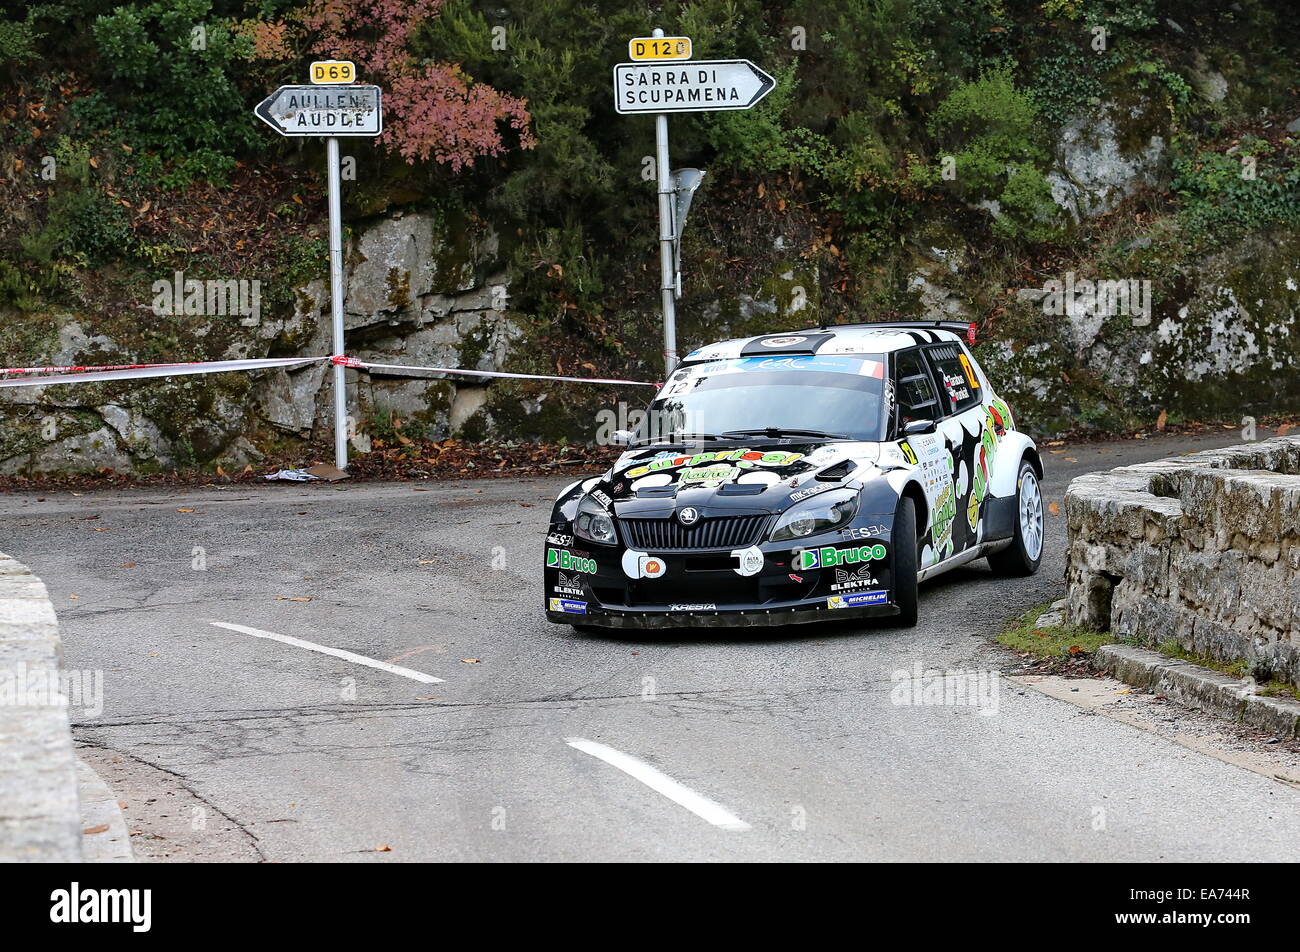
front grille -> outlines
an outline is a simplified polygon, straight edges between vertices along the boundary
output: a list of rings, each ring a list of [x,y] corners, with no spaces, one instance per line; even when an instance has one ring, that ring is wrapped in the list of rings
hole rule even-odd
[[[621,519],[626,542],[632,548],[657,552],[674,550],[730,549],[747,547],[756,542],[769,517],[765,515],[745,515],[741,516],[706,517],[690,527],[681,525],[672,518],[652,519]]]

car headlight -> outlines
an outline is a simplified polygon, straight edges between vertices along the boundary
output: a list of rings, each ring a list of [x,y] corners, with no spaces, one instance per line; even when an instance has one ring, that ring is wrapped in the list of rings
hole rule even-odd
[[[774,542],[789,541],[833,530],[849,522],[856,515],[860,495],[854,490],[833,490],[821,494],[788,510],[780,516],[770,535],[770,540]]]
[[[611,515],[586,496],[580,503],[574,521],[574,531],[577,536],[600,544],[611,545],[616,543],[616,535]]]

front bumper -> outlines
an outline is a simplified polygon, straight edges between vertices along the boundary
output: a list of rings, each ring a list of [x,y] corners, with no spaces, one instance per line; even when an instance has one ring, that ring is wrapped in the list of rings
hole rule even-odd
[[[559,552],[548,542],[545,574],[547,619],[555,623],[597,627],[642,629],[774,626],[896,615],[899,610],[893,599],[889,531],[891,518],[867,517],[875,532],[852,528],[813,537],[792,548],[791,544],[763,542],[751,547],[763,553],[762,565],[756,572],[742,573],[743,561],[736,552],[714,550],[641,552],[620,546],[599,546],[574,539],[578,547]],[[653,578],[630,569],[638,554],[660,563]],[[573,537],[565,526],[552,527],[565,542]]]

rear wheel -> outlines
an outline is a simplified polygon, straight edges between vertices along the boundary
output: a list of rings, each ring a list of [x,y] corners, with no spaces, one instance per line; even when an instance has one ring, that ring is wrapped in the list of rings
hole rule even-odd
[[[987,557],[987,562],[996,574],[1009,577],[1026,576],[1036,573],[1041,563],[1044,534],[1043,500],[1036,473],[1029,461],[1022,459],[1017,479],[1016,516],[1012,541],[1008,547]]]
[[[916,509],[914,500],[905,495],[899,502],[893,525],[892,540],[893,561],[892,568],[894,599],[900,611],[895,619],[900,627],[914,627],[918,619],[918,536],[916,526]]]

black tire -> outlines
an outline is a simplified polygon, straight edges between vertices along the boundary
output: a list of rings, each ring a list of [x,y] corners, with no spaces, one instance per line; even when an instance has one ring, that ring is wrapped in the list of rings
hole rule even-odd
[[[987,562],[995,574],[1005,577],[1022,577],[1036,574],[1041,563],[1045,530],[1041,489],[1033,465],[1026,459],[1022,459],[1017,477],[1012,541],[1008,547],[988,556]]]
[[[915,627],[918,619],[918,542],[915,500],[905,496],[899,502],[895,516],[892,533],[892,544],[893,560],[892,569],[894,600],[900,611],[895,620],[900,627]]]

